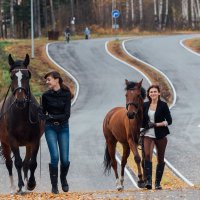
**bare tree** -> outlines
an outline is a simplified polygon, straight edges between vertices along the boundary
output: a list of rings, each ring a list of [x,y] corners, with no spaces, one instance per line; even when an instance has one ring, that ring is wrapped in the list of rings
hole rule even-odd
[[[162,29],[165,30],[167,22],[168,16],[169,7],[169,3],[168,0],[166,0],[165,9],[165,15],[164,16],[163,25]]]
[[[182,20],[184,29],[186,27],[188,27],[189,21],[188,5],[188,0],[182,0]]]
[[[13,38],[14,38],[14,0],[11,0],[10,3],[10,17],[11,15],[10,24],[10,37]]]
[[[56,29],[56,24],[54,11],[53,0],[50,0],[50,4],[51,14],[52,26],[52,30],[55,31]]]
[[[140,28],[143,28],[143,23],[144,25],[143,18],[143,0],[139,0],[139,14],[140,18],[139,16],[140,20]]]

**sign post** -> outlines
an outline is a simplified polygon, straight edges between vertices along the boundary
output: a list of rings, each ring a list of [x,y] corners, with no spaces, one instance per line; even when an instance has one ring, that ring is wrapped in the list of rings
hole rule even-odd
[[[119,24],[117,24],[117,19],[120,15],[120,11],[118,10],[113,10],[112,13],[112,18],[114,18],[114,24],[112,28],[116,30],[115,31],[119,28]]]

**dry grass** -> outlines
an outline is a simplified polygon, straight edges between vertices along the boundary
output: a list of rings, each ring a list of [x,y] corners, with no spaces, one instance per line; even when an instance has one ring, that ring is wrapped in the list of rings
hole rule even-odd
[[[48,58],[45,51],[45,45],[48,41],[44,39],[39,39],[41,40],[35,40],[35,58],[30,60],[30,63],[29,68],[31,72],[32,76],[30,84],[31,84],[32,91],[35,96],[38,97],[47,89],[45,84],[44,75],[48,72],[52,70],[56,70],[59,71],[66,85],[67,84],[70,88],[73,93],[75,89],[75,88],[74,84],[70,78],[60,69],[55,66]],[[5,49],[5,50],[8,54],[11,53],[14,59],[24,59],[27,52],[31,57],[31,49],[30,40],[13,40],[10,45],[8,45]]]
[[[184,42],[185,45],[194,51],[200,54],[200,38],[196,38],[194,39],[189,39]]]

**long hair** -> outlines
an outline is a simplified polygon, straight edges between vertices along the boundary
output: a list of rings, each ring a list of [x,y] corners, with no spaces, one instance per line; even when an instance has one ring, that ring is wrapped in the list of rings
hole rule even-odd
[[[63,83],[63,80],[59,72],[55,71],[50,71],[52,72],[48,72],[44,77],[46,79],[48,79],[46,78],[50,76],[53,77],[55,79],[59,79],[59,84],[61,88],[65,90],[70,92],[71,96],[72,99],[74,96],[71,91],[69,87]]]

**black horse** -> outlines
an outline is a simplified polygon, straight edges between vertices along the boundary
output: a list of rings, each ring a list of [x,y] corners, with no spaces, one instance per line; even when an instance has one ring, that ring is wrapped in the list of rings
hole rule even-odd
[[[17,170],[18,176],[18,185],[19,189],[18,192],[23,192],[27,188],[28,190],[32,190],[35,188],[36,184],[34,173],[37,166],[37,156],[41,137],[44,129],[43,123],[38,119],[39,105],[35,98],[31,93],[29,82],[31,75],[30,71],[27,67],[30,60],[27,53],[24,61],[20,60],[14,61],[11,55],[9,55],[8,60],[10,67],[10,73],[11,83],[5,98],[0,104],[1,113],[0,114],[0,129],[1,151],[2,154],[5,159],[6,166],[8,170],[10,178],[11,184],[11,188],[13,188],[14,190],[12,169],[13,163],[11,156],[11,151],[14,156],[14,163]],[[26,146],[26,152],[24,160],[21,159],[20,155],[19,146]],[[27,184],[25,189],[21,170],[23,166],[24,178]],[[28,180],[28,171],[30,168],[30,176]],[[9,89],[11,91],[9,94]]]

